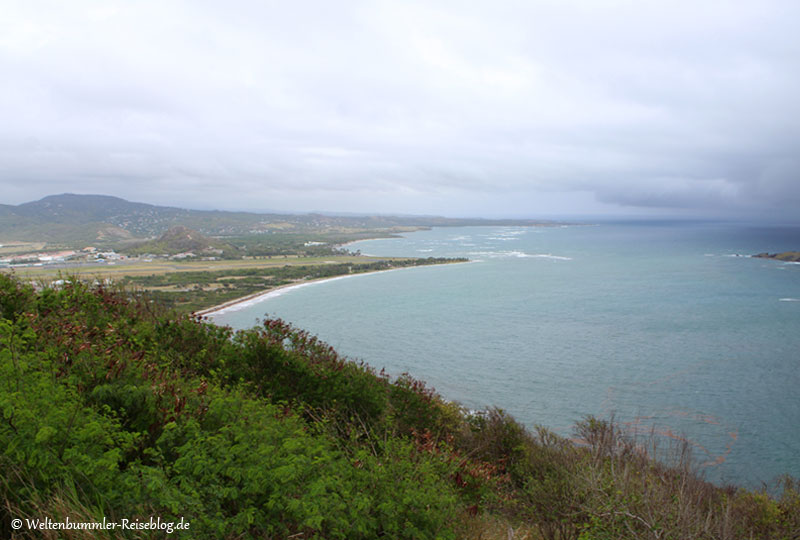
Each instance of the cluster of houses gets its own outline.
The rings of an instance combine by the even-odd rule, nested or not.
[[[42,266],[72,263],[99,263],[114,264],[118,261],[135,260],[149,262],[156,258],[166,258],[174,260],[194,259],[209,260],[216,260],[223,250],[207,250],[201,256],[193,252],[184,252],[168,256],[147,254],[139,257],[130,257],[116,252],[112,250],[102,251],[90,246],[78,251],[68,250],[49,252],[34,252],[22,254],[10,255],[0,258],[0,268],[7,267]]]

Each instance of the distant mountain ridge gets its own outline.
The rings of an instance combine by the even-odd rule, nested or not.
[[[56,218],[61,217],[65,219],[85,219],[89,217],[89,221],[102,221],[120,215],[151,212],[158,207],[148,204],[131,202],[117,197],[102,195],[80,195],[67,193],[67,194],[47,196],[37,201],[21,204],[15,208],[18,214],[33,217],[48,215]],[[178,208],[160,207],[164,210],[179,210]]]
[[[282,232],[345,231],[356,229],[388,229],[402,227],[421,228],[437,226],[496,225],[545,225],[549,222],[529,220],[454,219],[441,217],[387,216],[338,216],[315,214],[287,214],[194,210],[132,202],[117,197],[104,195],[66,194],[47,196],[40,200],[18,205],[0,205],[0,240],[41,241],[69,244],[156,238],[173,227],[181,226],[193,229],[206,236],[233,236],[276,231]]]
[[[4,215],[0,214],[0,233],[6,233],[6,229],[38,229],[43,226],[54,225],[70,227],[79,226],[90,226],[99,230],[110,226],[125,230],[127,237],[150,237],[158,234],[179,220],[188,217],[193,211],[170,207],[163,207],[142,203],[131,202],[117,197],[102,195],[81,195],[67,194],[47,196],[38,201],[21,204],[17,206],[7,206],[8,211]]]

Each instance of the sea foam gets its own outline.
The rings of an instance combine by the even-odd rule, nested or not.
[[[562,256],[545,253],[528,253],[521,251],[477,251],[473,252],[469,252],[467,255],[492,258],[539,258],[565,261],[574,260],[570,257]]]

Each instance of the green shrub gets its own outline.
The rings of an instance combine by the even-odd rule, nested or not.
[[[189,519],[192,527],[177,538],[382,538],[451,539],[475,523],[473,538],[484,538],[482,530],[506,539],[505,525],[549,539],[663,538],[681,539],[794,538],[800,528],[800,498],[795,480],[785,479],[781,495],[712,486],[695,473],[686,446],[676,449],[673,460],[659,462],[615,423],[588,417],[576,425],[580,446],[545,429],[530,432],[500,409],[468,414],[407,374],[393,382],[366,366],[346,360],[325,344],[279,320],[268,320],[259,328],[236,333],[167,311],[138,296],[69,280],[62,287],[37,291],[0,274],[0,537],[11,537],[10,519],[32,516],[91,521],[160,517],[165,520]]]

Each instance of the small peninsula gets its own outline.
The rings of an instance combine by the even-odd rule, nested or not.
[[[758,258],[763,258],[774,259],[786,262],[800,262],[800,251],[786,251],[788,252],[783,252],[771,254],[766,252],[753,255],[753,257]]]

